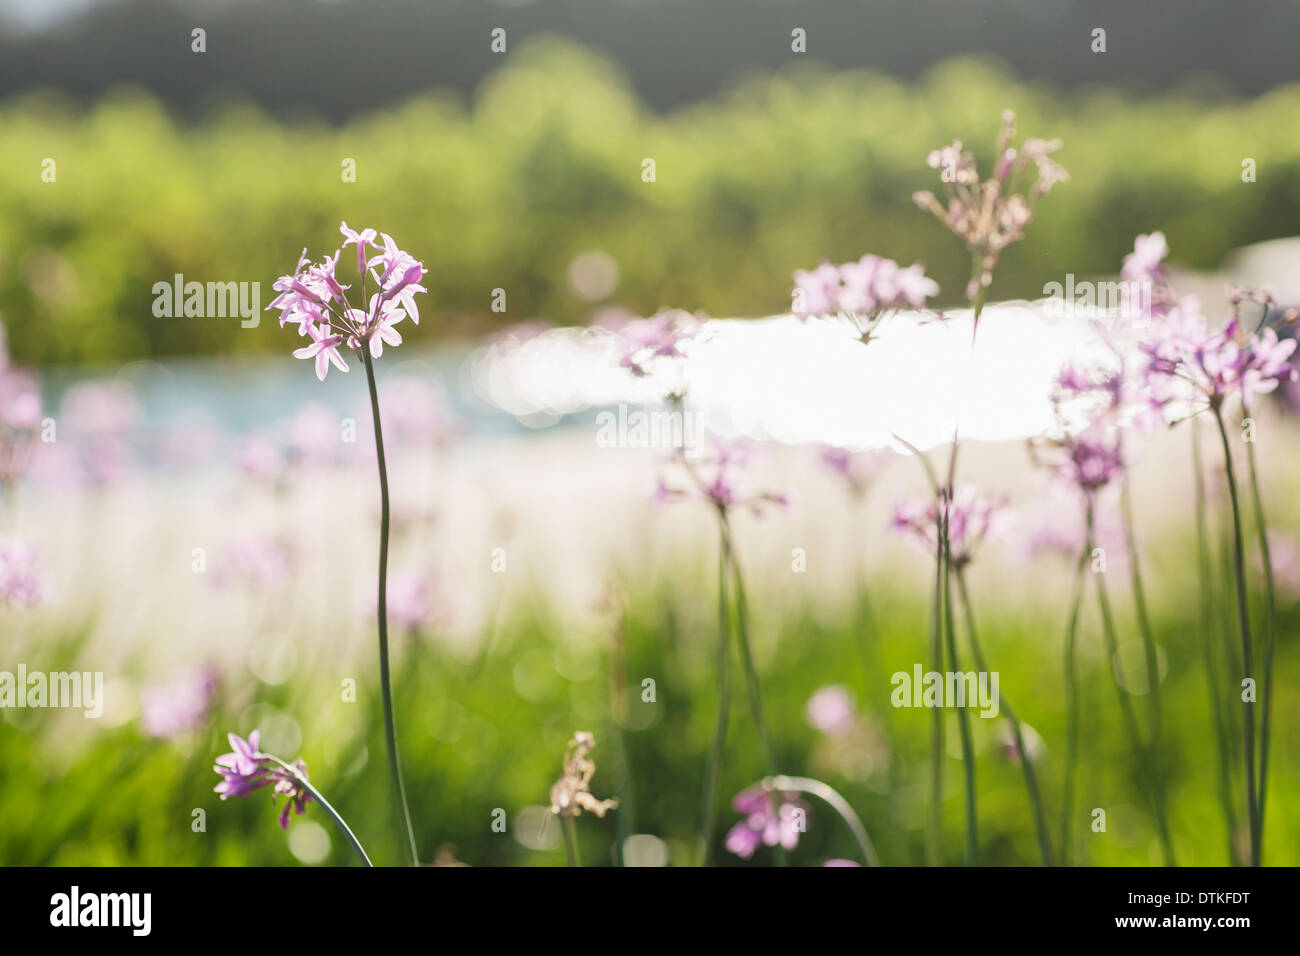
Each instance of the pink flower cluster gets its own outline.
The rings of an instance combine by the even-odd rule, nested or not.
[[[621,338],[621,351],[619,365],[638,377],[648,376],[657,360],[683,357],[682,345],[698,335],[703,323],[702,317],[677,309],[666,309],[647,319],[634,319],[621,323],[615,330]]]
[[[259,730],[253,730],[247,741],[233,733],[227,735],[233,751],[216,758],[214,770],[223,778],[213,789],[223,799],[247,796],[266,786],[272,786],[274,797],[286,797],[278,816],[281,829],[287,829],[291,810],[301,815],[312,796],[301,784],[307,779],[307,767],[300,758],[290,767],[271,755],[259,751]]]
[[[279,294],[266,309],[280,309],[280,324],[297,323],[300,335],[312,339],[310,344],[293,352],[297,358],[314,360],[317,377],[324,380],[331,365],[346,373],[349,369],[339,350],[344,346],[357,353],[368,347],[373,357],[381,357],[384,345],[398,346],[403,340],[395,326],[409,316],[417,326],[420,318],[414,295],[428,291],[418,283],[427,271],[422,263],[399,248],[390,235],[368,228],[355,232],[344,221],[339,228],[345,239],[340,248],[317,264],[309,261],[305,247],[293,274],[280,277],[273,286]],[[369,302],[365,309],[354,308],[346,293],[353,286],[341,284],[336,274],[340,257],[349,245],[355,246],[360,300]],[[375,290],[366,300],[366,291],[371,280]],[[378,254],[367,257],[368,247]]]
[[[661,476],[657,484],[654,499],[658,504],[689,497],[702,498],[724,512],[737,507],[747,507],[758,516],[769,506],[788,506],[789,500],[785,493],[768,491],[756,492],[741,491],[740,476],[751,460],[752,447],[746,442],[728,443],[714,439],[713,454],[697,460],[679,456],[676,463],[684,470],[692,485],[689,489],[670,484]]]
[[[1228,397],[1236,395],[1246,402],[1252,396],[1272,392],[1280,383],[1297,381],[1297,370],[1289,361],[1297,346],[1295,339],[1281,339],[1273,327],[1247,333],[1236,316],[1221,330],[1207,331],[1203,319],[1198,316],[1189,321],[1163,325],[1159,334],[1141,346],[1149,359],[1148,372],[1152,377],[1167,376],[1182,383],[1211,408],[1218,408]]]
[[[725,842],[727,850],[745,859],[751,858],[761,844],[772,847],[779,844],[788,851],[795,848],[809,809],[807,804],[798,797],[797,793],[773,792],[760,783],[742,790],[733,800],[733,808],[745,817],[728,832]]]
[[[1163,233],[1137,236],[1133,253],[1124,257],[1123,274],[1126,279],[1151,282],[1156,291],[1152,316],[1157,320],[1138,346],[1147,359],[1143,377],[1155,404],[1164,407],[1186,399],[1201,407],[1216,409],[1234,395],[1246,403],[1253,396],[1272,392],[1279,384],[1297,381],[1297,372],[1290,360],[1297,347],[1294,339],[1279,337],[1275,328],[1265,326],[1271,300],[1266,296],[1259,299],[1265,310],[1255,331],[1248,331],[1237,314],[1221,329],[1211,331],[1194,298],[1179,299],[1170,287],[1162,265],[1169,249]],[[1233,297],[1234,310],[1246,296],[1238,294]]]
[[[793,313],[803,318],[833,315],[844,315],[860,319],[902,309],[922,310],[927,299],[938,293],[938,285],[925,275],[923,267],[919,263],[905,268],[892,260],[869,254],[857,261],[835,266],[826,261],[812,270],[796,270],[794,274]]]
[[[885,450],[851,451],[847,448],[831,445],[823,445],[820,450],[820,459],[823,465],[845,483],[851,496],[859,498],[865,495],[871,485],[894,457],[892,452]]]
[[[971,561],[980,544],[992,533],[996,531],[1007,503],[1004,497],[982,495],[973,485],[961,485],[952,494],[943,496],[943,504],[947,513],[949,550],[954,567],[963,567]],[[938,551],[940,504],[932,495],[922,499],[899,503],[895,508],[891,524],[893,529],[910,537],[921,544],[932,554]]]

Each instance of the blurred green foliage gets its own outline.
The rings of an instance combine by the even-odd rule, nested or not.
[[[743,82],[727,96],[661,117],[639,103],[611,64],[560,40],[539,40],[521,49],[483,85],[471,106],[436,91],[336,129],[307,116],[286,125],[239,104],[205,117],[171,117],[149,96],[132,90],[111,90],[92,111],[82,114],[50,94],[34,94],[0,105],[0,311],[19,359],[34,364],[286,348],[272,322],[248,331],[230,319],[154,318],[152,285],[178,273],[197,281],[260,281],[265,306],[274,277],[292,268],[304,244],[318,256],[338,243],[338,221],[383,228],[429,265],[430,315],[416,337],[465,334],[535,317],[566,324],[585,321],[592,306],[570,290],[565,273],[576,254],[599,248],[615,257],[622,275],[611,301],[643,314],[668,304],[730,316],[771,314],[788,306],[791,270],[827,257],[840,262],[871,250],[906,262],[923,260],[954,304],[967,278],[968,260],[953,238],[911,204],[910,194],[934,184],[924,156],[937,145],[961,137],[987,163],[1002,109],[1017,110],[1021,136],[1061,137],[1072,181],[1049,196],[1027,238],[1003,256],[994,296],[1037,295],[1052,277],[1113,272],[1137,232],[1164,229],[1177,258],[1196,267],[1211,267],[1236,245],[1291,234],[1300,220],[1300,84],[1245,103],[1199,89],[1137,102],[1105,88],[1069,95],[1017,81],[994,63],[950,61],[913,86],[865,72],[829,73],[812,62]],[[507,289],[508,312],[489,310],[494,288]],[[1241,182],[1245,157],[1258,161],[1258,182]],[[41,182],[42,160],[57,161],[57,182]],[[657,182],[642,182],[642,160],[656,160]],[[342,182],[343,159],[356,160],[357,182]]]
[[[443,845],[472,865],[563,865],[560,845],[539,851],[524,808],[544,806],[567,740],[576,729],[596,734],[594,794],[620,797],[620,807],[601,820],[584,815],[577,823],[584,864],[610,865],[626,835],[647,832],[665,841],[675,865],[696,863],[702,782],[716,718],[714,610],[707,589],[662,579],[626,587],[629,603],[621,620],[628,718],[613,720],[614,628],[567,626],[540,594],[511,606],[491,622],[475,655],[452,655],[429,640],[399,644],[394,690],[401,751],[421,855],[427,863]],[[311,777],[351,825],[377,864],[396,864],[401,858],[384,760],[382,718],[372,665],[352,666],[319,654],[289,683],[269,687],[237,672],[226,674],[218,706],[202,732],[173,741],[146,739],[136,724],[86,730],[78,713],[9,710],[0,727],[0,864],[293,865],[296,861],[265,794],[221,803],[213,792],[212,758],[227,750],[226,731],[251,732],[253,713],[289,715],[299,726]],[[765,704],[784,769],[821,778],[842,792],[865,822],[883,864],[921,865],[928,798],[930,710],[889,708],[889,675],[925,659],[928,604],[923,581],[896,574],[876,575],[870,601],[823,603],[777,589],[755,594],[755,642]],[[1217,791],[1217,764],[1193,580],[1155,575],[1165,586],[1152,603],[1155,636],[1166,658],[1162,695],[1172,831],[1182,865],[1226,865],[1229,840]],[[1058,849],[1065,722],[1061,660],[1068,568],[1062,563],[1032,572],[1037,585],[1020,600],[1007,599],[1004,567],[975,568],[972,591],[985,654],[1018,714],[1043,739],[1038,768],[1054,845]],[[1075,861],[1097,865],[1160,865],[1156,831],[1123,728],[1094,607],[1088,602],[1081,627],[1081,732]],[[974,719],[982,863],[1036,865],[1040,862],[1020,769],[1005,754],[1006,721]],[[1295,866],[1300,834],[1300,763],[1290,737],[1300,703],[1294,684],[1279,679],[1264,862]],[[846,686],[891,758],[865,776],[851,769],[864,754],[857,747],[828,760],[827,739],[805,722],[808,696],[831,683]],[[765,761],[744,694],[733,687],[731,724],[716,804],[719,865],[739,864],[720,844],[739,816],[729,807],[733,794],[763,776]],[[853,840],[829,809],[813,800],[808,830],[790,861],[798,866],[857,856]],[[944,810],[946,863],[961,860],[963,808],[955,716],[949,718]],[[72,666],[77,637],[52,634],[31,669]],[[1110,584],[1124,642],[1136,648],[1136,627],[1122,574]],[[330,832],[330,863],[352,865],[356,860],[318,807],[305,816]],[[1279,626],[1284,636],[1300,627],[1300,605],[1288,599]],[[1234,640],[1226,589],[1215,606],[1224,623],[1214,639]],[[1299,664],[1293,641],[1281,644],[1276,667],[1285,676]],[[710,554],[684,560],[682,571],[706,581]],[[341,701],[339,675],[358,676],[356,703]],[[1186,555],[1187,541],[1165,536],[1157,556]],[[1240,753],[1234,755],[1236,815],[1242,820]],[[1094,806],[1107,811],[1106,833],[1090,832]],[[643,703],[641,681],[654,678],[657,699]],[[206,831],[192,829],[195,808],[206,811]],[[506,811],[506,833],[491,827],[498,807]],[[769,864],[771,851],[760,850],[753,863]]]

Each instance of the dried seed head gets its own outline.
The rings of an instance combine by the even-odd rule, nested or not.
[[[595,744],[593,734],[579,731],[575,733],[566,748],[562,773],[550,790],[550,800],[549,813],[557,816],[578,817],[584,810],[602,818],[607,811],[617,807],[619,801],[615,798],[600,800],[590,793],[590,782],[596,768],[589,755]]]

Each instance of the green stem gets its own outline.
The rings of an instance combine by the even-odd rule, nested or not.
[[[1219,669],[1216,658],[1213,621],[1216,615],[1213,605],[1207,522],[1207,498],[1205,489],[1199,420],[1193,417],[1191,423],[1196,535],[1198,559],[1198,581],[1200,593],[1200,616],[1199,625],[1202,641],[1208,693],[1216,740],[1218,760],[1218,797],[1225,816],[1229,864],[1237,863],[1236,833],[1237,822],[1231,789],[1231,771],[1229,737],[1220,690]]]
[[[726,551],[731,568],[736,610],[738,642],[745,671],[751,712],[763,743],[770,776],[778,774],[778,759],[773,737],[764,714],[759,681],[750,644],[747,600],[739,565],[736,558],[729,522],[724,513],[723,524],[726,543]]]
[[[834,809],[851,831],[867,866],[880,866],[874,848],[868,834],[859,817],[842,795],[826,784],[811,778],[778,775],[765,780],[764,784],[777,791],[798,791],[815,796]]]
[[[769,775],[777,776],[779,764],[773,735],[764,714],[760,684],[750,642],[748,604],[741,571],[737,558],[732,531],[726,511],[719,508],[720,518],[724,536],[726,557],[731,569],[732,587],[734,596],[738,643],[744,668],[752,716],[764,746]],[[787,861],[785,849],[779,845],[775,849],[774,857],[778,866],[785,866]]]
[[[969,710],[967,706],[960,706],[957,711],[957,715],[962,753],[966,820],[965,858],[968,866],[978,865],[978,818],[976,802],[975,758],[971,736]],[[948,662],[952,672],[960,674],[961,670],[957,652],[952,604],[951,581],[953,575],[948,537],[948,503],[945,499],[943,513],[940,519],[940,553],[939,558],[943,583],[943,610],[945,639],[947,647]]]
[[[999,709],[1005,716],[1010,724],[1024,773],[1027,794],[1034,814],[1036,830],[1044,865],[1052,867],[1053,861],[1046,819],[1036,775],[1030,755],[1025,743],[1021,724],[1010,702],[999,688],[998,697]],[[978,672],[991,673],[986,663],[978,637],[964,569],[958,569],[956,575],[958,594],[967,628],[968,638]]]
[[[389,491],[377,389],[372,360],[369,350],[363,345],[360,350],[365,366],[372,409],[381,497],[381,510],[377,608],[379,655],[382,701],[390,776],[394,799],[399,815],[399,828],[408,852],[410,865],[418,866],[418,854],[410,812],[406,797],[397,747],[391,687],[386,607],[386,586],[390,517]]]
[[[1224,463],[1233,520],[1233,547],[1234,575],[1242,650],[1243,678],[1250,678],[1253,668],[1253,652],[1250,629],[1248,602],[1245,580],[1243,539],[1238,494],[1231,456],[1230,443],[1220,408],[1216,405],[1213,410],[1222,441]],[[1253,702],[1243,700],[1244,738],[1247,792],[1247,807],[1249,816],[1251,865],[1258,866],[1260,862],[1260,834],[1259,803],[1256,791]]]
[[[1247,457],[1254,515],[1265,580],[1266,611],[1263,654],[1264,659],[1262,691],[1263,711],[1260,730],[1259,757],[1258,812],[1259,851],[1261,855],[1267,793],[1272,695],[1272,678],[1275,644],[1277,607],[1273,569],[1267,534],[1267,527],[1259,486],[1254,443],[1247,444]]]
[[[1124,470],[1121,477],[1120,492],[1122,517],[1124,522],[1132,589],[1139,632],[1143,644],[1147,681],[1148,716],[1150,727],[1148,747],[1158,815],[1163,829],[1168,830],[1167,790],[1164,778],[1161,725],[1160,682],[1158,655],[1149,618],[1142,577],[1133,516],[1129,472]]]
[[[701,833],[703,844],[702,866],[708,866],[712,863],[716,784],[725,744],[730,705],[729,646],[727,575],[729,546],[724,529],[720,539],[718,570],[718,656],[717,667],[719,710],[716,730],[707,765]]]
[[[1104,580],[1104,571],[1094,574],[1111,672],[1119,701],[1127,735],[1131,743],[1135,760],[1154,813],[1166,865],[1174,865],[1173,848],[1160,808],[1155,786],[1150,773],[1149,761],[1129,692],[1121,676],[1117,634]]]
[[[1077,633],[1084,592],[1087,568],[1093,547],[1093,534],[1094,516],[1092,500],[1089,496],[1085,503],[1085,540],[1077,565],[1071,606],[1067,626],[1064,654],[1067,723],[1062,815],[1062,863],[1069,866],[1073,848],[1073,807],[1079,738],[1079,694],[1077,670]]]

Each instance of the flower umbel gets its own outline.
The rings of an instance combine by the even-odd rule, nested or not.
[[[1061,148],[1060,140],[1027,139],[1018,149],[1011,144],[1015,133],[1015,116],[1010,110],[1003,112],[1003,124],[996,141],[994,175],[982,180],[977,170],[974,156],[959,140],[928,154],[927,166],[939,170],[943,195],[942,201],[929,191],[919,191],[912,196],[919,207],[932,213],[944,226],[964,243],[972,255],[973,266],[965,297],[976,306],[977,319],[984,291],[990,285],[999,256],[1006,247],[1022,238],[1042,196],[1046,195],[1056,183],[1068,181],[1069,175],[1050,155]]]
[[[399,248],[390,235],[368,228],[355,232],[344,221],[339,228],[345,239],[340,248],[317,264],[310,261],[305,248],[293,274],[281,276],[273,286],[280,294],[266,307],[280,309],[280,326],[296,323],[300,335],[311,339],[311,343],[293,352],[297,358],[314,360],[317,378],[324,380],[331,365],[346,373],[349,369],[340,351],[343,346],[358,354],[367,347],[374,358],[381,357],[384,345],[397,346],[403,341],[395,326],[409,316],[416,325],[420,319],[414,295],[428,291],[418,283],[427,271],[421,262]],[[343,286],[336,275],[340,257],[349,244],[356,247],[357,283]],[[365,308],[356,308],[347,294],[354,286],[359,286],[358,300],[367,303]],[[367,259],[367,247],[377,252]],[[365,297],[372,282],[375,291]]]
[[[214,789],[222,798],[247,796],[267,785],[272,787],[274,797],[285,796],[286,800],[278,815],[279,823],[282,829],[288,829],[290,809],[301,815],[312,797],[307,788],[308,781],[306,764],[300,759],[289,765],[272,755],[259,751],[259,730],[254,730],[246,740],[233,733],[227,735],[233,750],[216,758],[214,769],[223,778]]]
[[[892,260],[869,254],[856,261],[837,266],[824,262],[811,271],[796,270],[794,274],[795,287],[792,294],[792,312],[801,318],[816,317],[837,317],[849,322],[856,332],[860,341],[865,344],[871,341],[880,325],[891,315],[901,310],[922,310],[927,299],[938,293],[938,285],[926,275],[920,263],[904,268]]]

